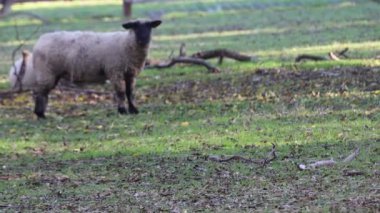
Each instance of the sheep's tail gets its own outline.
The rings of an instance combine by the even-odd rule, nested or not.
[[[23,50],[22,53],[22,62],[20,68],[20,70],[15,70],[14,74],[16,75],[16,82],[14,86],[14,88],[18,88],[18,91],[22,91],[22,81],[24,77],[26,71],[27,61],[28,57],[30,56],[30,52],[26,50]],[[17,66],[14,67],[17,68]]]

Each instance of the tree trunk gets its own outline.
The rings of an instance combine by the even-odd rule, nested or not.
[[[4,16],[5,15],[11,11],[11,6],[13,2],[13,0],[0,0],[1,4],[2,4],[2,8],[0,10],[0,16]]]
[[[132,14],[132,8],[133,0],[123,0],[123,12],[125,17],[130,18]]]

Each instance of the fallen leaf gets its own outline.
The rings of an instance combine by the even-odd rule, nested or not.
[[[190,125],[190,123],[188,122],[183,122],[180,124],[182,127],[186,127]]]

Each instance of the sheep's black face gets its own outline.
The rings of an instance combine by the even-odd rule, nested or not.
[[[155,28],[159,26],[162,22],[160,20],[156,20],[154,21],[134,21],[123,24],[123,27],[126,29],[132,29],[135,33],[137,42],[139,46],[146,46],[150,43],[151,35],[152,28]]]

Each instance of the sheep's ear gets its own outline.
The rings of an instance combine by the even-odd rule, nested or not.
[[[159,26],[162,22],[161,20],[155,20],[150,22],[150,26],[151,28],[155,28]]]
[[[130,21],[132,22],[127,22],[122,25],[125,29],[132,29],[137,27],[138,26],[138,22],[136,21]]]

